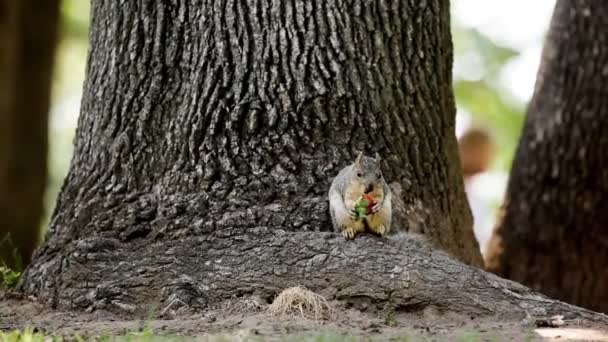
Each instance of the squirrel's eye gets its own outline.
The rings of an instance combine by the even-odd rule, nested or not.
[[[381,176],[381,172],[377,172],[376,175],[377,178],[380,178]]]
[[[357,177],[362,177],[362,173],[361,172],[357,172]]]

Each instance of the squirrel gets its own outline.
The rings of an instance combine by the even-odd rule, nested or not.
[[[391,202],[391,191],[383,177],[379,164],[380,158],[377,152],[375,158],[365,157],[361,151],[352,165],[344,167],[333,180],[329,190],[329,206],[334,230],[341,233],[347,239],[353,239],[357,233],[362,233],[368,230],[382,237],[389,233],[391,226],[392,211]],[[357,207],[362,198],[366,198],[367,204],[362,213]]]

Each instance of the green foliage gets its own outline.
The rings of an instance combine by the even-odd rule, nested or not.
[[[384,322],[387,326],[392,327],[396,326],[397,323],[395,315],[393,311],[389,311],[391,312],[388,312],[385,318]]]
[[[75,0],[63,0],[61,3],[61,15],[63,31],[64,34],[71,37],[78,38],[86,40],[89,26],[89,19],[90,3],[89,1]]]
[[[38,332],[34,332],[33,328],[29,327],[22,331],[20,330],[15,330],[4,333],[5,332],[0,331],[0,342],[45,342],[50,340],[42,333]],[[49,339],[52,341],[61,341],[61,339]]]
[[[513,58],[518,56],[519,52],[510,48],[498,45],[491,40],[488,36],[474,28],[466,28],[456,24],[452,27],[452,34],[454,43],[455,55],[464,55],[468,53],[475,53],[480,59],[476,61],[484,76],[496,77],[503,66]]]
[[[20,278],[23,267],[23,263],[18,249],[13,242],[10,233],[0,240],[0,250],[10,250],[11,252],[10,260],[0,260],[0,287],[8,288],[13,287],[16,285]],[[11,267],[8,266],[7,263],[11,265]]]
[[[471,114],[472,123],[476,126],[481,126],[489,130],[494,137],[497,148],[497,154],[493,164],[493,168],[505,171],[509,170],[520,132],[523,125],[525,104],[515,99],[499,77],[506,64],[519,55],[519,51],[497,44],[481,31],[473,28],[467,28],[457,22],[452,25],[452,29],[455,51],[455,59],[464,70],[461,74],[455,73],[454,89],[457,106]]]
[[[498,150],[498,155],[493,164],[497,167],[504,170],[509,170],[517,142],[523,123],[523,105],[515,103],[506,98],[497,87],[491,84],[488,80],[483,79],[476,81],[459,80],[455,82],[454,89],[458,104],[470,112],[477,123],[487,127],[492,131]]]
[[[79,342],[90,341],[101,341],[105,342],[116,341],[125,342],[176,341],[184,341],[188,339],[181,337],[175,337],[156,335],[154,335],[150,329],[145,329],[140,332],[130,332],[126,334],[117,336],[105,335],[98,336],[85,339],[78,334],[66,338],[67,340],[71,340]],[[33,328],[29,327],[22,330],[15,330],[4,333],[0,331],[0,342],[61,342],[65,339],[63,337],[51,334],[45,334],[41,332],[34,332]]]
[[[33,328],[29,327],[22,330],[16,330],[5,332],[0,332],[0,342],[63,342],[64,340],[82,342],[88,341],[103,342],[151,342],[172,341],[176,342],[187,341],[197,341],[201,340],[213,342],[246,341],[268,341],[269,337],[235,331],[230,333],[205,335],[197,337],[191,336],[163,335],[154,334],[151,329],[145,328],[138,332],[133,331],[120,335],[112,335],[106,334],[84,338],[78,334],[63,336],[41,332],[35,332]],[[427,339],[421,336],[412,336],[406,335],[389,337],[385,335],[373,336],[357,336],[328,332],[314,334],[286,334],[279,337],[275,336],[272,340],[307,342],[344,342],[367,341],[384,341],[388,340],[397,342],[414,341],[426,341]],[[482,341],[480,332],[474,331],[463,331],[455,336],[455,341],[470,342]],[[497,341],[497,338],[484,336],[483,340]],[[529,338],[534,339],[533,331]]]
[[[77,334],[64,338],[67,340],[81,342],[89,341],[104,342],[149,342],[174,341],[176,342],[202,340],[214,342],[219,342],[239,340],[254,341],[266,341],[267,339],[260,336],[241,336],[238,332],[234,334],[224,334],[208,335],[203,338],[169,335],[155,335],[150,329],[145,329],[140,332],[130,332],[123,335],[113,336],[107,334],[88,338],[84,338]],[[60,342],[65,341],[63,337],[34,331],[31,327],[21,330],[15,330],[4,333],[0,331],[0,342]],[[363,338],[346,335],[336,334],[320,334],[316,335],[286,335],[281,338],[284,340],[306,342],[343,342],[358,341],[379,340],[377,339]]]
[[[460,334],[456,337],[456,341],[463,342],[477,342],[481,341],[481,339],[478,332],[471,331],[473,332],[464,332]]]
[[[0,287],[8,288],[13,287],[17,284],[20,278],[21,274],[21,272],[16,271],[9,268],[5,266],[0,266]]]

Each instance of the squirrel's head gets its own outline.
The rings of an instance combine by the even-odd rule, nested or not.
[[[380,168],[380,158],[377,152],[374,158],[364,156],[361,151],[357,157],[353,165],[353,175],[358,182],[364,186],[364,192],[366,193],[381,190],[383,177]]]

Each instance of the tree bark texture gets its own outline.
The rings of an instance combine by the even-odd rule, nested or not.
[[[378,152],[383,156],[383,170],[399,201],[394,230],[424,233],[436,244],[466,263],[481,265],[481,258],[473,233],[458,163],[454,124],[455,109],[451,85],[452,54],[448,1],[349,1],[191,0],[155,2],[141,0],[120,3],[98,0],[92,2],[91,44],[82,110],[76,135],[74,156],[43,246],[37,251],[34,264],[26,271],[22,288],[58,306],[91,307],[123,295],[126,303],[138,303],[151,295],[164,297],[187,290],[203,298],[220,299],[271,283],[275,272],[295,277],[291,281],[304,283],[294,265],[314,257],[303,255],[307,241],[320,241],[321,231],[331,231],[327,194],[332,177],[355,157],[357,151]],[[251,266],[250,276],[222,272],[220,261]],[[272,245],[284,241],[265,237],[275,230],[288,232],[290,248]],[[147,280],[131,278],[129,264],[136,259],[142,262],[139,269]],[[269,251],[283,254],[276,265],[263,265]],[[316,248],[319,255],[329,254],[329,244]],[[360,255],[372,253],[362,248]]]
[[[511,172],[502,219],[491,242],[487,263],[488,269],[502,276],[522,283],[550,296],[598,311],[608,312],[608,201],[608,89],[608,3],[600,1],[561,1],[557,3],[544,49],[534,95],[529,107],[525,124]]]
[[[28,263],[37,244],[43,212],[43,197],[47,176],[47,127],[53,65],[59,14],[59,1],[5,0],[0,3],[0,256],[0,260],[11,267],[18,267],[20,262]]]

